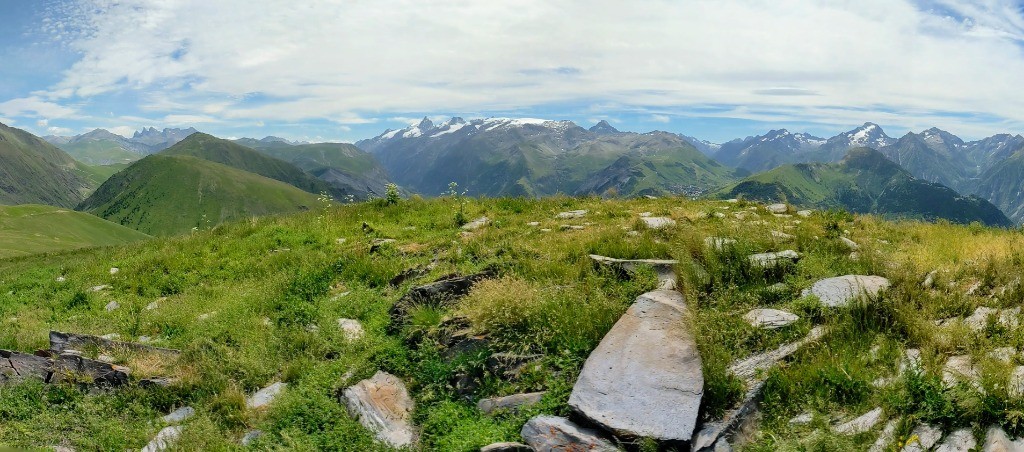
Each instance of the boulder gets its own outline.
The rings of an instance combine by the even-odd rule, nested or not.
[[[402,381],[399,378],[379,370],[373,377],[359,382],[343,391],[342,400],[349,414],[358,420],[362,425],[375,434],[377,439],[395,448],[410,446],[416,442],[417,434],[412,424],[412,414],[414,403]]]
[[[880,276],[847,275],[819,280],[810,287],[802,292],[802,296],[814,295],[819,298],[823,305],[830,307],[838,307],[845,306],[854,300],[865,297],[874,298],[883,290],[888,288],[890,284],[889,280]]]
[[[644,266],[652,268],[658,277],[659,285],[659,289],[671,290],[675,288],[676,282],[675,266],[679,263],[677,260],[666,260],[648,259],[626,260],[607,257],[591,254],[589,256],[596,264],[615,268],[628,274],[634,273],[639,268]]]
[[[693,334],[688,325],[692,317],[681,294],[675,291],[659,290],[641,295],[605,336],[586,361],[571,394],[568,404],[574,410],[595,423],[620,436],[647,437],[658,440],[689,441],[695,428],[704,383],[700,357]]]
[[[766,206],[766,209],[770,212],[774,214],[785,214],[788,210],[788,206],[783,203],[777,203]]]
[[[600,436],[597,431],[581,427],[566,419],[553,416],[538,416],[529,420],[522,428],[521,435],[525,443],[538,452],[568,452],[572,451],[601,452],[618,452],[619,450],[615,445]]]
[[[248,409],[258,409],[263,408],[269,405],[284,391],[288,384],[281,382],[276,382],[258,391],[247,399],[246,404]]]
[[[662,229],[674,226],[677,224],[675,220],[667,217],[642,217],[641,219],[644,223],[647,228],[652,229]]]
[[[981,451],[986,452],[1017,452],[1024,451],[1024,440],[1019,439],[1013,442],[1003,429],[997,426],[992,426],[987,431],[985,441]]]
[[[560,219],[566,219],[581,218],[585,216],[588,212],[587,210],[575,210],[571,211],[563,212],[557,214],[555,218]]]
[[[357,340],[363,337],[365,333],[363,326],[358,320],[352,319],[340,318],[338,321],[339,326],[346,340],[351,341]]]
[[[461,228],[466,231],[471,231],[479,229],[489,224],[490,220],[487,216],[483,216],[463,225]]]
[[[477,403],[478,410],[485,414],[490,414],[496,411],[501,410],[515,411],[523,407],[533,405],[540,402],[546,392],[535,392],[531,393],[518,394],[501,397],[482,399]]]
[[[797,262],[800,258],[800,254],[795,251],[791,250],[784,250],[786,251],[763,253],[755,254],[748,257],[751,264],[756,267],[767,268],[775,267],[780,265]]]
[[[480,452],[534,452],[533,448],[525,444],[514,442],[501,442],[499,443],[495,443],[485,446],[480,449]]]
[[[181,435],[182,430],[182,426],[170,426],[162,429],[158,433],[140,452],[159,452],[167,450],[171,448]]]
[[[924,452],[929,450],[942,438],[942,432],[940,428],[924,424],[919,424],[912,430],[911,434],[901,452]]]
[[[852,420],[834,427],[833,430],[837,433],[851,435],[866,432],[870,430],[881,421],[883,414],[882,408],[878,407]]]
[[[5,350],[0,350],[0,384],[10,382],[19,382],[26,378],[34,378],[48,383],[52,370],[52,362],[49,358]]]
[[[799,316],[785,311],[773,309],[753,309],[742,317],[755,328],[768,329],[778,329],[789,325],[799,320]]]
[[[950,433],[935,450],[935,452],[968,452],[977,448],[977,442],[971,429],[963,428]]]

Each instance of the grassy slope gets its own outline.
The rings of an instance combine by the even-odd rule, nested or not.
[[[184,233],[195,227],[202,229],[226,221],[254,216],[292,212],[317,205],[317,197],[285,183],[194,157],[157,154],[143,159],[111,177],[77,208],[148,234],[165,235]]]
[[[0,206],[0,258],[88,247],[116,245],[150,238],[147,235],[89,214],[50,206],[34,205],[21,205],[17,206]]]
[[[75,171],[81,165],[64,152],[41,139],[22,130],[0,124],[0,204],[18,204],[35,203],[66,207],[73,207],[84,198],[92,186]]]
[[[1021,433],[1013,417],[1024,408],[1024,400],[1007,398],[1006,389],[986,384],[986,397],[966,386],[946,390],[937,385],[944,357],[965,353],[980,357],[996,346],[1024,346],[1024,330],[989,328],[977,335],[937,328],[932,320],[969,314],[977,305],[1008,307],[1024,304],[1024,287],[1013,282],[1024,254],[1024,235],[1014,231],[817,214],[798,223],[759,211],[765,225],[714,218],[709,213],[748,209],[749,205],[667,198],[629,201],[553,198],[538,201],[503,199],[472,201],[464,206],[468,218],[486,214],[494,223],[471,237],[461,237],[452,219],[459,203],[453,200],[406,201],[394,206],[372,203],[241,222],[186,236],[119,247],[0,261],[0,348],[29,351],[45,347],[48,329],[154,338],[158,344],[186,350],[179,384],[160,390],[127,389],[90,394],[75,388],[24,384],[6,388],[0,400],[0,446],[45,447],[66,441],[80,450],[139,448],[162,427],[152,421],[177,406],[192,405],[199,413],[187,423],[181,444],[196,450],[234,449],[242,432],[253,427],[267,432],[258,447],[309,450],[382,450],[337,401],[338,390],[382,369],[406,379],[417,401],[415,417],[426,450],[471,450],[494,441],[517,439],[522,422],[535,413],[566,414],[568,393],[586,356],[638,293],[654,287],[653,275],[630,281],[594,269],[585,257],[589,252],[621,257],[672,257],[682,260],[680,281],[692,311],[705,370],[704,410],[718,412],[741,391],[723,372],[727,363],[803,335],[814,324],[825,324],[831,332],[819,345],[806,348],[788,367],[770,372],[760,433],[752,434],[751,450],[865,450],[877,433],[842,438],[831,433],[823,416],[806,426],[791,426],[787,419],[805,410],[848,419],[880,404],[890,414],[951,427],[1002,424]],[[430,339],[447,311],[419,310],[410,327],[389,335],[387,309],[412,286],[448,273],[472,271],[497,264],[504,278],[481,286],[453,310],[471,316],[473,329],[490,337],[491,351],[543,352],[541,366],[513,382],[479,373],[486,355],[465,354],[447,362]],[[894,280],[891,292],[866,306],[825,312],[797,294],[818,278],[848,273],[879,274]],[[473,408],[476,398],[542,389],[550,391],[542,404],[517,415],[482,416]],[[747,252],[795,248],[805,257],[787,271],[766,275],[751,270],[740,257]],[[757,331],[739,317],[753,306],[786,309],[802,316],[797,324],[778,331]],[[925,374],[877,389],[870,382],[891,375],[905,346],[923,349]],[[245,410],[242,396],[280,378],[290,384],[286,394],[265,413]],[[629,237],[623,227],[635,227],[640,211],[672,216],[686,226]],[[571,209],[589,209],[586,231],[557,231],[555,213]],[[386,282],[402,270],[436,260],[439,266],[427,276],[392,289]],[[367,338],[350,344],[341,338],[336,318],[357,318],[367,326]],[[481,377],[479,389],[467,400],[453,393],[452,378],[460,370]],[[737,250],[717,253],[703,248],[703,238],[714,235],[738,238]],[[843,229],[862,246],[859,259],[851,259],[837,236]],[[921,290],[922,275],[939,268],[936,291]],[[397,242],[372,255],[367,253],[373,238],[394,238]],[[769,232],[778,229],[797,235],[794,244],[775,243]],[[984,361],[991,382],[1007,376],[1009,369]],[[900,423],[897,440],[906,439],[913,422]],[[84,288],[110,283],[112,290],[93,294]],[[962,295],[975,280],[982,284],[974,296]],[[107,313],[102,307],[116,299],[123,308]],[[781,280],[788,289],[773,292],[764,288]],[[699,262],[708,274],[686,270]],[[113,265],[122,269],[116,276],[106,272]],[[159,299],[155,310],[141,309]]]
[[[292,163],[302,169],[312,173],[324,168],[335,168],[345,170],[357,174],[365,173],[381,169],[380,164],[369,154],[348,143],[321,143],[294,145],[279,142],[267,143],[257,143],[250,147],[272,157]]]
[[[124,149],[119,143],[111,140],[92,140],[75,143],[71,143],[58,146],[76,160],[89,165],[106,165],[130,163],[141,159],[144,155]]]

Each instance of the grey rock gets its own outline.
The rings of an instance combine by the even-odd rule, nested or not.
[[[514,442],[502,442],[500,443],[495,443],[485,446],[480,449],[480,452],[534,452],[533,448],[525,444]]]
[[[286,388],[288,384],[281,382],[276,382],[266,387],[261,389],[247,399],[246,404],[249,409],[259,409],[270,405]]]
[[[376,253],[381,250],[384,246],[392,244],[397,241],[393,239],[383,239],[379,238],[375,239],[371,242],[371,246],[368,253],[372,254]]]
[[[908,442],[900,452],[924,452],[929,450],[942,438],[942,432],[940,428],[924,424],[918,424],[912,431]]]
[[[402,381],[393,375],[380,371],[373,376],[343,390],[342,400],[349,414],[358,420],[362,425],[375,434],[377,439],[393,447],[399,448],[413,445],[417,439],[417,434],[412,422],[412,414],[414,403]]]
[[[119,308],[120,304],[116,301],[110,301],[104,308],[107,312],[111,312]]]
[[[789,241],[794,240],[797,236],[779,231],[771,231],[772,238],[777,240],[784,241]]]
[[[471,231],[479,229],[489,224],[490,220],[487,216],[483,216],[463,225],[461,228],[466,231]]]
[[[942,379],[943,383],[949,387],[955,386],[959,381],[965,381],[980,389],[980,375],[979,370],[974,364],[971,355],[959,355],[950,357],[943,366]]]
[[[704,241],[706,247],[710,248],[717,251],[720,251],[728,247],[736,244],[738,242],[736,240],[731,238],[717,237],[707,237]]]
[[[363,326],[358,320],[352,319],[340,318],[338,321],[339,326],[346,340],[352,341],[357,340],[363,337],[365,333]]]
[[[692,437],[703,392],[703,377],[700,357],[693,334],[687,326],[691,316],[682,295],[676,291],[659,290],[641,295],[605,336],[586,361],[572,392],[568,403],[576,412],[617,435],[649,437],[658,440],[688,441]]]
[[[518,394],[501,397],[483,399],[478,402],[477,406],[478,410],[485,414],[490,414],[496,411],[501,410],[515,411],[520,408],[536,404],[540,402],[546,392],[536,392],[532,393]]]
[[[241,439],[241,445],[247,447],[260,438],[266,434],[261,430],[250,430],[245,433]]]
[[[898,419],[893,419],[887,422],[879,436],[868,450],[868,452],[882,452],[886,450],[887,446],[892,443],[895,438],[896,431],[898,424]]]
[[[162,418],[162,422],[169,424],[178,424],[194,416],[195,412],[194,408],[186,406],[173,411],[167,415]]]
[[[158,347],[130,342],[124,342],[115,340],[105,337],[55,331],[50,331],[49,335],[50,345],[50,350],[55,353],[61,353],[67,349],[80,350],[93,347],[103,351],[109,351],[128,350],[136,352],[149,353],[172,356],[178,356],[181,352],[178,350]]]
[[[140,452],[158,452],[167,450],[171,448],[181,435],[182,431],[182,426],[170,426],[162,429],[158,433]]]
[[[788,206],[783,203],[778,203],[776,204],[772,204],[765,207],[770,212],[774,214],[785,214],[788,210]]]
[[[856,251],[860,249],[860,246],[856,243],[850,239],[846,237],[840,237],[840,241],[845,245],[852,251]]]
[[[588,212],[587,210],[575,210],[571,211],[558,213],[555,218],[560,219],[566,219],[581,218],[585,216]]]
[[[872,298],[877,296],[881,291],[888,288],[890,284],[889,280],[880,276],[847,275],[819,280],[810,287],[802,292],[802,296],[814,295],[819,298],[823,305],[830,307],[839,307],[844,306],[857,299],[864,297]]]
[[[564,418],[549,416],[538,416],[529,420],[522,428],[521,435],[525,443],[538,452],[569,452],[573,451],[602,452],[619,452],[618,448],[607,440],[601,437],[597,431],[581,427]]]
[[[964,428],[955,431],[946,436],[942,443],[935,449],[935,452],[968,452],[977,448],[977,442],[971,429]]]
[[[1024,397],[1024,366],[1016,366],[1011,373],[1007,389],[1008,391],[1008,395],[1013,398],[1019,398]]]
[[[799,316],[785,311],[773,309],[753,309],[743,316],[744,320],[756,328],[769,329],[778,329],[789,325],[799,320]]]
[[[641,219],[644,223],[647,228],[652,229],[662,229],[670,227],[676,226],[676,221],[670,218],[666,217],[642,217]]]
[[[1024,441],[1020,440],[1012,441],[1003,429],[997,426],[992,426],[987,431],[985,441],[982,448],[982,452],[1024,452]]]
[[[414,307],[420,305],[435,307],[448,307],[467,294],[475,284],[485,279],[493,278],[497,273],[491,269],[486,269],[481,272],[465,276],[447,275],[432,283],[412,288],[409,292],[393,305],[389,312],[392,320],[392,328],[396,328],[405,322],[409,310]]]
[[[675,267],[679,262],[676,260],[664,260],[648,259],[628,260],[618,259],[591,254],[589,257],[597,264],[612,267],[629,274],[635,273],[639,267],[651,267],[655,272],[659,281],[659,289],[673,290],[676,285],[676,278]]]
[[[851,435],[865,432],[870,430],[881,421],[883,412],[880,407],[872,410],[852,420],[834,427],[833,430],[838,433]]]
[[[742,379],[749,382],[755,380],[760,372],[770,369],[794,353],[806,344],[820,338],[824,335],[825,329],[821,326],[816,326],[802,339],[782,346],[774,350],[749,357],[739,361],[730,366],[729,371],[733,374]]]
[[[48,383],[71,382],[80,382],[84,380],[98,386],[120,386],[128,383],[130,370],[127,368],[95,360],[88,359],[78,355],[62,354],[53,358],[53,370]]]
[[[935,279],[937,275],[938,271],[934,270],[927,274],[921,286],[925,289],[930,289],[934,288],[935,283]]]
[[[809,217],[812,215],[813,211],[811,210],[799,210],[801,211],[797,211],[797,215],[803,217]]]
[[[49,358],[5,350],[0,350],[0,383],[13,382],[18,382],[28,378],[32,378],[48,382],[52,371],[52,362]]]
[[[790,250],[784,250],[786,251],[762,253],[752,255],[748,258],[752,265],[756,267],[769,268],[798,261],[800,259],[800,255],[796,251]]]
[[[730,443],[724,438],[720,438],[715,444],[713,448],[713,452],[732,452],[733,449]]]
[[[109,285],[98,285],[90,288],[90,291],[95,292],[97,292],[107,290],[111,288],[111,286]]]
[[[804,412],[790,419],[788,423],[791,425],[805,425],[810,423],[813,419],[812,413],[808,412]]]
[[[575,231],[586,230],[585,226],[579,225],[560,225],[559,229],[563,231]]]

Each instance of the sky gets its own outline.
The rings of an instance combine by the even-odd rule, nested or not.
[[[424,118],[525,117],[574,120],[585,128],[603,119],[623,131],[667,130],[717,142],[783,128],[828,137],[870,121],[880,124],[892,137],[937,126],[970,140],[998,133],[1024,133],[1024,3],[1020,0],[496,0],[216,0],[0,0],[0,122],[41,135],[75,135],[98,127],[129,136],[140,127],[191,127],[223,137],[260,137],[271,135],[302,141],[356,141]]]

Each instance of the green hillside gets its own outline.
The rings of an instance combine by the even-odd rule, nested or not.
[[[659,340],[629,351],[659,359],[664,369],[699,370],[703,383],[698,427],[721,418],[749,389],[760,388],[756,414],[740,433],[728,437],[739,451],[866,451],[887,429],[894,451],[914,437],[920,424],[946,433],[963,428],[981,444],[989,426],[1001,426],[1013,437],[1024,433],[1018,420],[1024,401],[1008,384],[1019,362],[1020,327],[1014,310],[1024,305],[1024,287],[1019,280],[1024,238],[1018,231],[943,223],[932,224],[821,212],[806,218],[774,217],[761,205],[669,197],[633,200],[555,197],[542,199],[441,199],[367,203],[237,222],[183,236],[64,254],[0,260],[0,348],[28,353],[48,347],[49,330],[101,335],[181,350],[181,355],[155,355],[117,348],[107,359],[131,369],[125,386],[97,390],[86,379],[54,384],[0,380],[0,449],[45,450],[59,446],[83,450],[139,450],[170,423],[160,419],[183,406],[195,409],[171,450],[240,450],[242,436],[258,430],[252,450],[390,451],[348,411],[340,399],[346,389],[382,370],[404,382],[414,403],[409,419],[418,432],[418,444],[404,450],[473,451],[498,441],[522,441],[522,426],[537,415],[570,416],[569,398],[587,359],[638,296],[657,287],[655,272],[642,266],[633,277],[594,264],[587,256],[676,259],[677,284],[686,310],[685,322],[658,322],[643,335],[683,327],[691,331],[699,361],[680,363]],[[849,275],[878,275],[891,281],[890,289],[847,306],[825,307],[817,296],[801,294],[822,278]],[[408,305],[406,322],[393,319],[393,307],[419,286],[453,274],[466,275],[492,268],[496,276],[476,284],[466,296]],[[807,337],[812,330],[822,333],[783,362],[755,374],[764,384],[754,386],[730,370],[734,364]],[[545,391],[536,405],[488,414],[477,408],[481,399]],[[783,310],[796,316],[792,324],[771,329],[753,327],[744,317],[754,308]],[[802,258],[769,270],[750,265],[747,254],[789,249]],[[673,450],[678,444],[621,436],[616,444],[627,450]],[[277,381],[288,386],[263,408],[247,407],[246,398]],[[853,435],[833,428],[878,408],[879,420]],[[969,376],[945,377],[947,364],[968,357],[979,370],[975,381]],[[454,220],[460,209],[467,218],[488,217],[493,223],[466,234]],[[655,230],[642,228],[641,212],[674,219],[678,226]],[[638,368],[636,381],[616,381],[616,387],[655,383],[664,391],[684,391],[647,377],[649,368]],[[347,340],[338,319],[356,319],[366,331],[362,337]],[[697,413],[650,401],[649,415]],[[736,242],[719,250],[705,245],[709,237],[729,237]],[[759,219],[719,218],[713,213],[758,212]],[[587,210],[583,219],[556,219],[559,211]],[[190,161],[188,157],[155,156],[146,161]],[[165,377],[162,384],[140,384],[153,376]],[[95,346],[81,351],[88,357],[101,357]],[[842,237],[861,245],[853,255]]]
[[[988,225],[1009,226],[1013,224],[995,205],[975,196],[963,196],[945,186],[915,178],[877,151],[865,147],[850,151],[841,162],[833,164],[818,163],[786,165],[746,178],[720,191],[717,195],[722,198],[743,197],[747,199],[777,202],[787,202],[798,206],[825,209],[843,209],[860,213],[873,213],[902,218],[945,219],[959,223],[981,222]]]
[[[317,196],[281,182],[214,162],[190,156],[157,154],[143,159],[111,177],[76,208],[151,235],[170,235],[186,232],[194,228],[205,229],[229,220],[309,209],[317,205]]]
[[[19,129],[0,124],[0,204],[14,205],[19,204],[43,204],[64,207],[73,207],[83,199],[92,187],[88,181],[82,178],[78,171],[81,165],[64,152],[38,137]]]
[[[88,165],[106,165],[130,163],[141,159],[144,155],[138,152],[134,152],[125,148],[122,143],[112,140],[92,140],[69,143],[57,146],[77,160]]]
[[[345,143],[318,143],[293,145],[278,141],[265,142],[251,139],[238,140],[236,141],[271,157],[286,161],[342,190],[349,191],[359,199],[364,199],[371,195],[381,198],[385,192],[385,185],[390,182],[386,172],[376,158],[351,144]]]
[[[268,156],[250,148],[206,134],[197,132],[165,150],[160,152],[161,155],[176,156],[190,156],[221,164],[244,171],[260,175],[289,184],[309,193],[318,194],[325,193],[332,194],[335,198],[344,197],[347,193],[332,186],[286,161]]]
[[[150,238],[147,235],[89,214],[51,206],[35,205],[21,205],[17,206],[0,206],[0,258],[89,247],[116,245]]]

